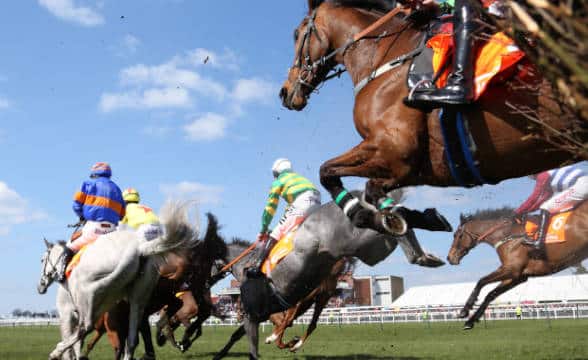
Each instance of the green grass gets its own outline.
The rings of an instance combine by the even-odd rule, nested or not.
[[[462,324],[457,322],[445,323],[392,324],[378,325],[325,325],[318,328],[302,350],[295,354],[280,350],[271,345],[260,344],[260,355],[266,359],[304,359],[308,360],[327,359],[335,360],[350,359],[388,359],[409,360],[432,359],[513,359],[521,360],[552,359],[588,359],[588,320],[559,320],[548,322],[544,320],[523,320],[519,321],[494,321],[480,324],[472,331],[461,331]],[[0,360],[45,359],[58,340],[58,329],[54,327],[18,327],[14,328],[0,328]],[[203,335],[185,355],[168,346],[156,349],[159,359],[208,359],[224,345],[234,328],[224,327],[206,327]],[[114,358],[107,342],[104,337],[90,358],[98,360]],[[247,345],[246,340],[240,340],[227,359],[246,359]],[[287,335],[301,334],[303,328],[299,326],[288,331]],[[269,334],[269,326],[261,334],[261,341]],[[144,354],[141,344],[136,356]]]

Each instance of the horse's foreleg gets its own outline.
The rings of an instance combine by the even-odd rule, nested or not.
[[[243,324],[245,328],[249,342],[249,360],[258,360],[258,340],[259,322],[251,320],[249,316],[245,316]]]
[[[219,360],[225,357],[234,344],[246,334],[245,326],[241,325],[231,336],[228,342],[219,353],[214,356],[213,360]]]
[[[156,357],[152,340],[151,334],[151,330],[150,325],[148,319],[148,314],[144,314],[144,315],[140,324],[139,331],[140,331],[144,346],[145,354],[142,358],[142,360],[155,360]]]
[[[282,318],[282,320],[277,328],[272,335],[272,337],[275,333],[275,341],[278,348],[283,349],[290,346],[287,344],[283,344],[283,337],[286,329],[291,326],[299,310],[300,306],[300,301],[296,306],[291,308],[287,310],[285,314]]]
[[[474,328],[474,323],[480,319],[483,316],[484,312],[489,304],[500,295],[513,288],[521,283],[526,281],[528,279],[525,277],[519,277],[514,279],[511,278],[503,280],[500,284],[487,295],[483,302],[473,315],[467,320],[464,326],[464,330],[468,330]]]
[[[468,316],[470,311],[473,307],[478,297],[480,292],[483,287],[489,284],[497,281],[501,281],[509,278],[513,275],[502,266],[490,274],[489,274],[481,278],[477,283],[461,311],[460,310],[459,318],[464,318]]]

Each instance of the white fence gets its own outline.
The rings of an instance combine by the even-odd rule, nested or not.
[[[326,308],[319,319],[319,324],[330,324],[334,325],[357,324],[402,323],[411,322],[424,322],[465,321],[457,317],[461,307],[410,308],[395,309],[367,307],[348,307],[344,308]],[[521,306],[521,319],[573,319],[588,318],[588,303],[558,303],[556,304],[537,304]],[[0,327],[33,326],[51,326],[59,324],[59,319],[54,318],[48,319],[35,319],[20,318],[16,319],[0,319]],[[485,313],[485,320],[509,320],[517,318],[515,306],[509,305],[507,306],[491,306]],[[206,321],[205,325],[225,326],[238,324],[237,317],[233,314],[223,321],[212,317]],[[296,324],[307,324],[311,321],[313,308],[296,320]]]

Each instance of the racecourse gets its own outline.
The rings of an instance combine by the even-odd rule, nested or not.
[[[271,345],[260,344],[260,355],[266,359],[329,359],[333,360],[352,359],[366,360],[371,359],[423,360],[428,359],[534,359],[588,359],[588,320],[513,320],[480,322],[473,331],[461,331],[461,323],[453,322],[427,323],[410,323],[375,325],[324,325],[319,327],[302,350],[295,354],[280,350]],[[28,326],[24,327],[0,328],[0,360],[46,359],[48,354],[58,340],[58,327]],[[234,328],[223,326],[204,327],[204,334],[187,353],[181,354],[167,345],[156,349],[158,358],[167,360],[184,359],[210,359],[214,353],[220,349]],[[110,360],[114,357],[104,337],[90,359]],[[246,359],[247,344],[242,339],[233,349],[228,359]],[[300,334],[303,328],[299,326],[289,330],[287,335]],[[265,327],[265,332],[261,333],[262,341],[269,333],[269,327]],[[142,343],[137,353],[137,358],[143,354]]]

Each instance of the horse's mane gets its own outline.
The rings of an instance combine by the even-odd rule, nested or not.
[[[468,214],[460,214],[460,223],[462,224],[469,221],[476,220],[494,220],[504,218],[512,218],[514,215],[514,208],[505,206],[497,209],[487,209],[477,210],[476,212]]]
[[[249,246],[251,245],[251,242],[248,241],[244,239],[237,237],[233,237],[231,243],[231,245]]]
[[[225,241],[219,233],[220,228],[217,218],[211,213],[206,213],[208,223],[206,232],[203,239],[194,247],[193,254],[197,254],[201,252],[204,252],[206,256],[213,260],[223,258],[227,252],[227,247]]]
[[[337,6],[347,7],[351,7],[365,9],[370,11],[372,10],[382,12],[387,12],[391,10],[396,7],[396,0],[310,0],[310,10],[313,10],[323,3],[328,2],[333,4]]]

